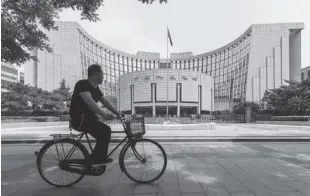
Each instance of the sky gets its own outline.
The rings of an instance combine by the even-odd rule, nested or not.
[[[169,49],[169,52],[186,52],[191,51],[194,55],[214,50],[227,44],[235,39],[243,33],[251,24],[293,22],[304,22],[305,28],[302,32],[302,67],[310,66],[310,0],[168,0],[167,4],[161,4],[157,1],[150,5],[143,4],[137,0],[104,0],[104,5],[98,11],[101,21],[96,22],[80,21],[80,12],[71,10],[64,10],[60,15],[60,20],[69,21],[78,21],[86,31],[98,40],[111,47],[131,54],[135,54],[139,51],[156,52],[161,52],[161,58],[166,58],[167,54],[167,33],[166,29],[168,25],[174,46]]]

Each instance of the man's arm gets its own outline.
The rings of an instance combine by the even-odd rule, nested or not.
[[[104,98],[104,97],[103,95],[100,99],[100,102],[109,110],[116,115],[120,116],[121,115],[111,104],[108,100]]]
[[[104,118],[108,120],[110,118],[109,115],[104,112],[92,98],[90,92],[85,91],[80,93],[79,94],[90,110],[96,114],[98,114],[102,116]]]

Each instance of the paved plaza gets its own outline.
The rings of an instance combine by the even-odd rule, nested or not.
[[[54,196],[74,195],[111,196],[127,196],[131,195],[138,196],[225,196],[310,196],[310,152],[309,143],[286,143],[282,142],[274,143],[253,143],[212,142],[206,143],[162,143],[168,155],[168,163],[166,172],[159,180],[152,184],[146,185],[137,184],[132,182],[120,171],[117,160],[108,166],[108,170],[103,176],[97,177],[86,176],[81,182],[71,188],[54,188],[44,182],[39,175],[36,169],[34,151],[39,149],[42,145],[33,144],[23,145],[2,145],[2,195],[14,195],[39,196],[43,195]],[[115,158],[119,153],[115,153]]]

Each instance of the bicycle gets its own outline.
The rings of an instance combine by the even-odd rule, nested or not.
[[[90,156],[88,151],[81,141],[85,134],[91,152],[93,149],[87,133],[84,131],[79,134],[59,134],[55,134],[49,135],[55,138],[43,145],[39,152],[34,152],[37,156],[37,160],[36,162],[40,176],[49,184],[58,187],[69,187],[81,181],[85,175],[95,176],[99,176],[105,173],[106,169],[106,165],[95,167],[91,165],[89,160]],[[160,144],[153,140],[143,138],[145,131],[144,117],[137,118],[133,118],[130,120],[125,120],[125,118],[121,118],[121,124],[123,125],[126,135],[123,140],[119,142],[117,146],[108,154],[108,159],[114,153],[116,149],[127,140],[127,142],[121,149],[118,160],[121,171],[125,173],[128,178],[137,183],[150,183],[155,181],[161,177],[165,171],[167,164],[167,157],[164,149]],[[48,157],[47,151],[52,150],[58,154],[50,157],[56,158],[56,166],[44,170],[45,165],[47,162],[44,158]],[[147,153],[151,148],[144,149],[145,144],[152,145],[159,150],[158,154],[163,158],[152,160],[151,155]],[[60,169],[61,177],[61,182],[58,182],[46,176],[50,173],[54,173],[51,171],[56,169]],[[156,175],[149,179],[143,179],[147,176],[144,170],[142,177],[141,174],[142,169],[146,169]],[[68,154],[65,153],[65,145],[73,146],[70,150]],[[71,175],[72,179],[67,181],[64,180],[64,174]],[[131,165],[126,163],[131,163],[133,166],[140,165],[138,169],[129,170]],[[80,151],[78,159],[77,157],[71,158],[76,150]],[[146,164],[153,164],[157,167],[154,169]],[[71,132],[73,130],[69,120],[69,126]],[[135,171],[139,173],[139,177],[134,175]],[[143,149],[138,148],[142,143],[143,145]],[[129,156],[132,151],[133,156]]]

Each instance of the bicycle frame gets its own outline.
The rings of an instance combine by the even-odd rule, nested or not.
[[[125,125],[124,120],[121,120],[121,122],[124,128],[124,132],[126,133],[126,136],[118,143],[116,147],[114,147],[112,151],[109,153],[108,153],[107,157],[109,158],[119,147],[121,145],[128,139],[128,143],[130,144],[133,151],[135,155],[140,161],[144,161],[144,158],[139,155],[136,150],[132,144],[133,144],[134,139],[133,137],[128,135],[126,124]],[[93,152],[93,149],[90,141],[88,136],[86,132],[84,132],[74,136],[79,139],[75,139],[79,142],[82,143],[81,141],[85,134],[87,141],[87,142],[90,148],[91,152]],[[64,159],[64,160],[68,160],[72,155],[76,149],[76,146],[73,146],[70,150],[69,152]],[[58,149],[56,144],[56,149],[58,155]],[[121,156],[122,151],[122,149],[120,154]],[[89,159],[89,157],[88,157],[85,159]],[[59,155],[58,156],[59,158]]]

